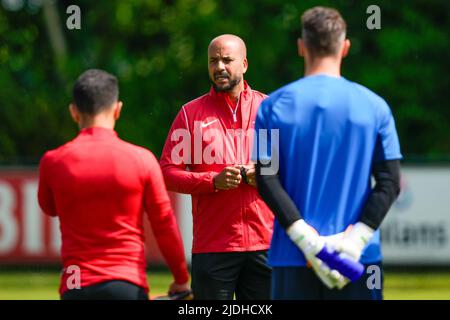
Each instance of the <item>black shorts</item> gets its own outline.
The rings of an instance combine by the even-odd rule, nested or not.
[[[365,271],[363,275],[359,280],[349,283],[342,290],[328,288],[324,285],[311,268],[303,267],[274,267],[272,278],[272,298],[276,300],[383,300],[383,270],[381,261],[369,265],[365,265]]]
[[[64,300],[148,300],[148,295],[143,288],[127,281],[117,280],[112,280],[84,287],[80,289],[72,289],[64,292],[60,299]]]
[[[234,296],[238,300],[258,300],[270,298],[271,269],[267,264],[267,251],[256,251],[252,252],[208,253],[192,254],[192,288],[195,299],[206,300],[204,299],[219,300],[232,300]]]

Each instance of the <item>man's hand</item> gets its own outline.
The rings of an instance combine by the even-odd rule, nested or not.
[[[325,242],[315,229],[309,225],[302,219],[296,221],[288,227],[286,231],[291,240],[300,248],[305,255],[307,259],[313,257],[322,249]]]
[[[256,187],[256,172],[255,165],[253,164],[248,164],[250,165],[245,165],[241,166],[245,169],[246,182],[250,185],[254,187]]]
[[[170,285],[168,292],[168,297],[173,300],[192,300],[192,293],[189,282],[187,282],[183,284],[178,284],[174,282]]]
[[[241,181],[242,177],[240,173],[240,166],[229,166],[224,168],[221,172],[214,177],[214,185],[216,189],[225,190],[234,189],[238,187]]]
[[[350,281],[349,279],[343,276],[335,270],[330,270],[330,268],[318,258],[316,258],[309,261],[312,267],[315,272],[324,284],[330,289],[336,288],[340,290],[346,286]],[[350,225],[345,232],[340,233],[321,237],[325,242],[329,246],[335,249],[343,239],[346,233],[351,230],[352,225]]]
[[[305,255],[306,258],[321,281],[330,289],[335,288],[342,289],[349,281],[336,270],[332,270],[322,261],[315,256],[322,249],[325,244],[324,237],[320,237],[316,230],[305,222],[304,220],[300,219],[293,223],[286,231],[290,238],[302,251]]]
[[[327,236],[322,236],[322,239],[324,239],[326,244],[336,250],[337,247],[341,245],[339,244],[343,239],[345,234],[351,229],[352,225],[350,225],[346,230],[346,231],[331,235]]]
[[[344,253],[356,261],[360,261],[359,260],[362,254],[363,250],[372,237],[375,230],[374,230],[362,222],[358,222],[350,228],[350,229],[343,233],[341,240],[337,237],[333,241],[333,246],[336,250]],[[334,236],[342,235],[338,234]]]
[[[351,281],[343,276],[336,270],[331,270],[324,262],[319,259],[315,257],[308,261],[311,266],[316,274],[323,283],[330,289],[336,288],[340,290]]]

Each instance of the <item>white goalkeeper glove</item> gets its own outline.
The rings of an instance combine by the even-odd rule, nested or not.
[[[308,261],[316,274],[323,283],[330,289],[336,288],[340,290],[351,281],[343,276],[336,270],[332,270],[322,261],[315,257]]]
[[[286,231],[290,239],[300,248],[307,258],[314,257],[322,249],[325,242],[320,236],[316,230],[308,224],[302,219],[296,221],[288,227]]]
[[[349,231],[351,227],[349,227],[346,231],[331,235],[327,236],[322,236],[322,239],[326,241],[324,242],[329,246],[336,250],[336,249],[341,241],[342,241],[347,230]]]
[[[375,231],[371,228],[365,224],[361,222],[357,222],[355,225],[351,226],[344,232],[329,236],[321,237],[325,242],[336,250],[344,253],[356,261],[359,261],[363,250],[372,237]]]
[[[327,287],[331,289],[336,287],[340,289],[344,287],[348,283],[348,279],[344,278],[337,270],[332,270],[322,261],[315,256],[322,250],[322,249],[325,244],[325,241],[322,236],[321,238],[315,229],[309,225],[302,219],[298,220],[288,227],[286,231],[291,240],[301,249],[305,256],[307,261],[311,264],[312,268],[320,279]]]

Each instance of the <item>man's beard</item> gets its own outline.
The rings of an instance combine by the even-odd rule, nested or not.
[[[233,90],[235,86],[239,84],[241,80],[241,78],[239,77],[235,78],[231,78],[230,76],[226,74],[225,76],[229,77],[228,78],[228,84],[222,86],[218,86],[213,80],[212,82],[213,86],[216,92],[228,92]],[[219,75],[215,75],[216,78]],[[223,76],[225,75],[224,74],[220,74]]]

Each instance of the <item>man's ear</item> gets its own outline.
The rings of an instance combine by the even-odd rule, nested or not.
[[[341,55],[343,58],[347,56],[350,48],[351,47],[351,43],[349,39],[345,39],[342,47],[341,54]]]
[[[243,63],[243,73],[245,74],[248,68],[248,62],[247,58],[244,58]]]
[[[115,105],[114,110],[114,120],[118,120],[120,117],[121,112],[123,104],[123,102],[122,101],[118,101]]]
[[[299,56],[304,57],[305,57],[305,49],[304,40],[303,42],[302,38],[298,38],[297,40],[297,44],[298,52]]]
[[[75,104],[71,103],[69,106],[69,111],[72,118],[75,123],[79,124],[80,122],[81,117],[80,113],[77,108]]]

